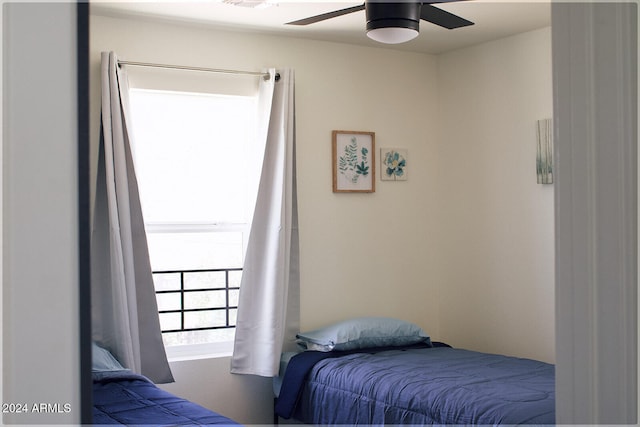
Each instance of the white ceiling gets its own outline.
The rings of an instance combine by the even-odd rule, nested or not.
[[[412,41],[398,45],[381,45],[368,39],[365,34],[365,12],[361,11],[306,26],[284,25],[288,22],[360,4],[364,1],[290,0],[280,0],[276,6],[255,9],[231,5],[219,0],[155,1],[91,0],[91,11],[95,14],[114,16],[134,16],[146,19],[167,19],[230,30],[247,31],[329,41],[390,48],[436,54],[544,27],[550,26],[550,0],[471,0],[452,3],[443,3],[436,6],[474,22],[473,26],[450,30],[422,21],[420,27],[420,35]]]

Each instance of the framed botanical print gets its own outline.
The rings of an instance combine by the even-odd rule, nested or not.
[[[355,193],[359,192],[368,193],[375,192],[375,132],[350,131],[332,131],[333,192]]]

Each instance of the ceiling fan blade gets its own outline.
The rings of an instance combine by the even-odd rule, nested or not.
[[[287,23],[287,25],[307,25],[322,21],[344,15],[355,12],[364,10],[366,5],[362,4],[362,5],[355,6],[322,14],[315,16],[291,22]]]
[[[453,29],[473,25],[473,22],[467,20],[458,16],[423,2],[421,12],[421,19],[443,27],[449,29]]]

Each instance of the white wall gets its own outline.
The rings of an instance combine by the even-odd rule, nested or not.
[[[78,424],[80,420],[80,376],[79,323],[77,145],[76,14],[75,5],[68,3],[3,3],[3,85],[2,174],[3,178],[2,243],[3,248],[2,269],[3,304],[2,353],[2,403],[27,404],[26,411],[13,411],[8,407],[2,418],[2,423],[33,425],[40,424]],[[50,404],[45,411],[34,411],[34,406],[41,403]]]
[[[438,243],[438,283],[440,287],[440,332],[452,345],[535,358],[550,362],[554,361],[554,252],[553,185],[536,184],[536,120],[552,117],[552,78],[550,29],[546,28],[441,55],[438,59],[439,119],[437,202],[440,208]]]
[[[241,33],[216,31],[203,28],[94,16],[91,23],[92,111],[94,138],[97,142],[99,107],[99,51],[113,50],[124,60],[255,70],[270,66],[296,69],[297,155],[301,250],[301,327],[307,329],[357,315],[382,315],[399,317],[419,324],[435,338],[460,346],[479,347],[478,339],[461,331],[470,322],[477,322],[476,334],[484,334],[484,349],[551,359],[553,354],[553,253],[546,250],[553,247],[552,189],[535,185],[535,120],[551,116],[550,43],[547,30],[440,57],[390,50]],[[246,423],[271,422],[270,380],[229,375],[227,358],[203,361],[177,362],[172,365],[177,382],[165,388]],[[377,182],[375,194],[334,194],[331,190],[331,133],[333,129],[375,131],[377,147],[397,147],[409,149],[409,180],[405,182]],[[479,87],[488,79],[466,74],[461,82],[448,79],[447,72],[455,73],[454,62],[469,67],[484,50],[502,61],[501,48],[519,76],[501,75],[504,92],[515,95],[506,117],[489,117],[497,127],[507,127],[507,133],[492,133],[481,114],[505,112],[498,99],[490,104],[472,99],[474,108],[455,105],[452,94],[458,92],[458,84],[468,88],[472,96],[492,98]],[[494,153],[504,164],[505,183],[469,160],[469,149],[478,156]],[[520,247],[496,251],[496,237],[521,240]],[[453,235],[459,243],[471,246],[463,257],[451,241]],[[499,275],[500,255],[514,267]],[[512,333],[516,329],[536,333],[533,345],[526,336]],[[499,226],[512,216],[522,216],[505,231]],[[512,324],[511,330],[488,327],[501,321]],[[543,76],[532,80],[530,66],[542,72]],[[524,200],[518,202],[502,195],[506,190]],[[520,293],[535,301],[523,305],[517,297]],[[484,306],[478,308],[467,302],[470,295]],[[521,169],[534,172],[526,177],[513,175]],[[470,206],[462,203],[465,196],[478,202]],[[466,276],[457,274],[472,267],[473,274]],[[484,65],[500,71],[498,62]],[[495,298],[483,298],[480,287]],[[512,142],[519,145],[513,150],[504,149]],[[481,266],[493,261],[493,271]],[[248,402],[244,392],[254,390]],[[486,148],[473,150],[473,142]],[[490,224],[490,230],[475,229]],[[489,323],[481,318],[486,310]],[[514,54],[519,48],[528,53]]]
[[[436,283],[428,279],[432,274],[435,247],[433,241],[435,178],[435,143],[437,95],[435,59],[424,55],[336,44],[203,29],[101,17],[93,17],[91,24],[93,131],[97,130],[99,102],[99,52],[113,49],[122,59],[221,68],[256,70],[269,66],[294,68],[296,73],[297,154],[302,289],[301,293],[302,329],[308,329],[356,315],[383,315],[400,317],[417,323],[432,334],[437,334]],[[331,164],[331,133],[333,129],[375,131],[377,147],[407,147],[412,168],[407,182],[377,182],[375,194],[333,194],[332,189]],[[271,410],[270,392],[249,403],[243,398],[231,399],[227,405],[229,387],[245,387],[247,379],[229,375],[227,361],[174,364],[177,382],[167,388],[182,395],[193,394],[191,383],[208,376],[210,380],[197,400],[242,422],[271,422],[271,415],[259,409],[248,413],[243,405]],[[270,382],[254,378],[256,390],[269,390]],[[202,372],[195,367],[208,367]],[[229,386],[219,387],[220,381]]]

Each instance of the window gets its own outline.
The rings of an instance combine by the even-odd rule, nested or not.
[[[130,100],[133,133],[132,148],[156,291],[164,342],[169,354],[172,347],[189,345],[229,343],[233,341],[242,265],[255,201],[259,168],[257,155],[262,152],[255,144],[256,97],[135,89],[131,89]]]

